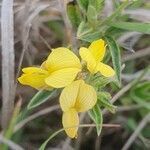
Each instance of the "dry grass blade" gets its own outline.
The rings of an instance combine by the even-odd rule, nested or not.
[[[150,56],[150,47],[147,48],[143,49],[142,49],[133,54],[129,54],[125,55],[122,59],[122,62],[131,61],[129,60],[137,59],[143,57]]]
[[[18,77],[20,72],[24,56],[26,50],[27,50],[29,40],[28,42],[28,40],[31,27],[32,23],[32,22],[37,15],[42,11],[51,5],[49,4],[45,4],[47,5],[37,5],[37,6],[30,15],[23,26],[22,38],[23,40],[23,49],[21,54],[19,63],[18,68],[17,77]],[[53,3],[52,6],[54,5]]]
[[[16,132],[29,122],[41,116],[51,112],[60,108],[59,105],[54,105],[56,106],[52,106],[39,111],[34,114],[33,114],[22,121],[18,123],[15,127],[14,132]]]
[[[14,31],[13,12],[13,0],[3,0],[2,4],[1,13],[1,31],[2,57],[2,88],[3,90],[2,95],[3,99],[2,114],[2,126],[4,130],[7,127],[13,111],[14,105],[14,95],[15,91],[14,84]]]
[[[138,21],[146,22],[149,23],[150,19],[150,10],[146,9],[133,9],[135,10],[127,9],[129,10],[125,10],[124,14],[126,14],[130,16],[130,18],[132,18]]]
[[[52,1],[48,4],[44,4],[40,3],[37,1],[30,3],[30,1],[27,1],[22,13],[19,15],[21,15],[20,17],[24,16],[25,23],[23,23],[23,30],[21,31],[22,33],[22,38],[21,36],[23,47],[19,62],[18,69],[16,77],[17,79],[19,76],[23,60],[25,53],[28,48],[29,42],[30,44],[29,37],[30,32],[32,25],[33,21],[39,14],[39,13],[49,7],[55,7],[56,5],[55,1]]]

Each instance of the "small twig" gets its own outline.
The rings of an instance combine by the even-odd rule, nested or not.
[[[101,148],[102,136],[102,135],[98,136],[97,137],[95,143],[95,150],[100,150]]]
[[[22,121],[17,124],[14,129],[14,132],[16,132],[24,126],[29,122],[41,116],[49,113],[60,108],[59,105],[54,105],[56,106],[52,106],[39,111],[32,115],[28,117]]]
[[[0,143],[2,143],[6,144],[13,150],[24,150],[24,149],[15,143],[7,139],[0,134]]]
[[[123,147],[122,150],[128,150],[129,148],[135,140],[138,135],[145,126],[150,119],[150,113],[148,114],[144,117],[144,118],[139,124],[135,131],[134,132],[127,141]]]
[[[120,124],[103,124],[102,127],[107,128],[120,128],[121,127]],[[78,126],[80,127],[96,127],[96,124],[82,124],[80,125]],[[73,127],[68,127],[71,128]]]

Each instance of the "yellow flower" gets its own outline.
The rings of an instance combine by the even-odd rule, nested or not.
[[[91,43],[91,44],[88,48],[82,47],[80,48],[79,52],[81,57],[87,64],[87,69],[93,74],[99,72],[103,75],[103,76],[108,77],[114,76],[115,72],[111,67],[101,62],[103,60],[105,53],[106,49],[105,42],[101,39],[99,40],[97,40]]]
[[[23,73],[23,75],[22,76],[18,78],[19,82],[24,85],[28,85],[37,89],[46,89],[47,87],[58,88],[64,87],[72,83],[72,81],[76,78],[77,74],[81,71],[81,66],[80,61],[76,55],[68,49],[63,47],[58,47],[60,48],[53,49],[52,51],[45,62],[39,68],[37,67],[29,67],[22,69]]]
[[[78,112],[84,112],[90,109],[96,104],[97,100],[97,96],[96,92],[93,87],[87,84],[82,80],[79,80],[75,81],[71,84],[66,87],[65,87],[60,96],[60,105],[63,111],[63,115],[62,120],[63,126],[65,130],[65,131],[69,137],[74,138],[77,136],[77,133],[79,122]],[[73,128],[70,128],[71,127]]]

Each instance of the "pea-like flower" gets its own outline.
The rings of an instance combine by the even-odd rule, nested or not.
[[[100,40],[97,40],[91,43],[91,44],[88,48],[82,47],[80,48],[79,52],[82,59],[83,60],[87,63],[87,69],[93,74],[98,73],[96,72],[100,72],[103,76],[108,77],[114,76],[115,72],[111,67],[101,62],[103,60],[106,50],[105,42],[102,39],[98,39]]]
[[[87,84],[82,80],[79,80],[75,81],[71,84],[66,87],[65,87],[60,96],[60,105],[63,111],[63,115],[62,120],[63,126],[65,130],[65,131],[69,137],[73,138],[77,137],[77,132],[79,124],[79,120],[78,113],[80,112],[84,112],[90,109],[96,104],[97,100],[97,96],[96,92],[93,87]],[[70,128],[71,127],[73,128]]]
[[[28,85],[37,89],[57,88],[59,88],[64,87],[72,83],[72,81],[76,78],[77,74],[81,71],[81,66],[79,58],[72,52],[68,49],[63,47],[58,47],[60,48],[53,49],[52,51],[45,62],[40,66],[42,67],[29,67],[22,69],[23,73],[18,79],[20,83],[24,85]]]

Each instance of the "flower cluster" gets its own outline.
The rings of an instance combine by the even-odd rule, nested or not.
[[[112,77],[115,73],[113,69],[109,66],[103,63],[102,62],[105,54],[106,48],[105,42],[101,39],[91,43],[91,44],[88,48],[82,47],[79,49],[79,53],[82,60],[81,64],[80,60],[73,52],[66,48],[62,47],[57,48],[52,50],[46,61],[44,61],[40,67],[29,67],[22,69],[23,73],[18,79],[20,83],[24,85],[28,85],[39,90],[41,89],[50,90],[54,88],[64,88],[60,96],[60,105],[62,109],[63,113],[62,122],[65,130],[68,136],[72,138],[76,137],[79,124],[79,120],[78,113],[86,111],[94,107],[97,101],[97,94],[93,86],[86,83],[85,78],[81,76],[85,72],[89,75],[93,75],[99,73],[106,77]],[[86,65],[87,70],[84,70],[82,67]]]

